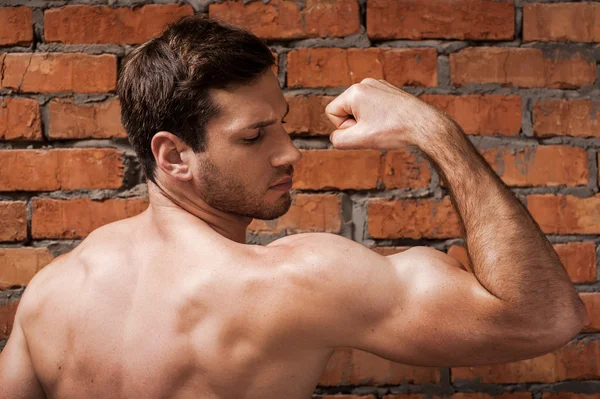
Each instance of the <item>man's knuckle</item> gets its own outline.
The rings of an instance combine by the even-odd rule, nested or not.
[[[376,79],[369,77],[365,78],[359,83],[364,84],[375,84],[379,82]]]

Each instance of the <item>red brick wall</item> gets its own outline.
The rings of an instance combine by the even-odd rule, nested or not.
[[[458,121],[497,173],[523,201],[555,247],[589,309],[591,320],[581,335],[560,350],[535,359],[501,365],[470,368],[425,368],[396,364],[358,350],[341,349],[333,356],[316,390],[315,397],[408,399],[447,395],[459,399],[509,398],[530,399],[600,398],[600,368],[600,285],[597,281],[597,252],[600,239],[599,149],[600,145],[600,85],[598,74],[600,31],[600,3],[515,0],[289,0],[253,1],[190,1],[177,4],[145,4],[144,0],[131,0],[137,7],[109,6],[110,1],[91,1],[52,2],[5,0],[0,11],[0,349],[7,340],[20,294],[33,275],[56,256],[70,250],[98,226],[141,212],[148,205],[139,165],[119,121],[119,104],[114,92],[119,63],[132,47],[157,34],[166,24],[190,13],[205,13],[247,28],[264,38],[278,58],[280,83],[291,105],[288,129],[305,156],[296,173],[297,200],[288,214],[274,222],[254,221],[248,235],[249,242],[266,243],[286,234],[311,231],[325,231],[346,236],[388,255],[415,245],[435,246],[467,264],[458,217],[448,198],[448,192],[431,166],[413,148],[391,151],[339,151],[331,148],[326,137],[333,129],[323,113],[326,104],[348,86],[366,77],[384,78],[446,111]]]

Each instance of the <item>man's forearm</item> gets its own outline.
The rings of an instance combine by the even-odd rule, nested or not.
[[[581,317],[586,312],[565,270],[552,246],[526,209],[495,173],[464,134],[459,127],[447,121],[447,127],[418,146],[430,159],[449,189],[452,201],[464,224],[467,248],[475,276],[489,292],[498,298],[519,308],[524,314],[534,314],[549,321],[558,317]]]

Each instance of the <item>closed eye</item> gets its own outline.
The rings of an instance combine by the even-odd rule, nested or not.
[[[244,143],[251,144],[256,142],[263,137],[264,132],[263,129],[259,129],[259,130],[258,134],[254,137],[250,138],[247,138],[242,140]]]

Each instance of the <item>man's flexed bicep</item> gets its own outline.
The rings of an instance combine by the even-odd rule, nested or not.
[[[294,322],[301,323],[306,331],[312,332],[315,343],[329,347],[353,347],[399,363],[429,366],[459,366],[489,364],[533,357],[548,352],[561,344],[553,341],[551,332],[532,329],[527,315],[520,313],[491,294],[477,281],[475,275],[460,268],[457,262],[445,253],[427,247],[416,247],[395,255],[384,257],[365,247],[342,237],[326,234],[306,234],[279,240],[289,246],[296,260],[305,263],[294,268],[289,299]]]

